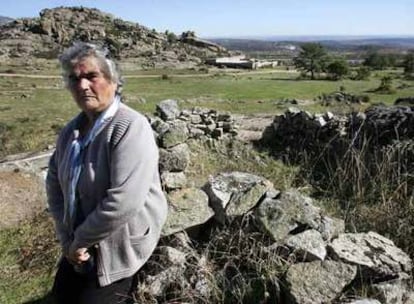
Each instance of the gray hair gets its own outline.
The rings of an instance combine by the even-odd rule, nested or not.
[[[67,87],[70,85],[70,81],[69,77],[73,70],[74,66],[78,63],[83,59],[89,57],[93,57],[97,59],[98,63],[103,74],[105,78],[117,84],[117,93],[120,94],[124,82],[117,65],[110,57],[109,49],[91,43],[81,42],[75,42],[72,46],[68,48],[59,56],[59,60],[62,68],[62,75],[64,80]]]

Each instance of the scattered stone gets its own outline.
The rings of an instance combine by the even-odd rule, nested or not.
[[[169,120],[173,120],[179,117],[180,111],[177,101],[172,99],[168,99],[162,101],[156,105],[156,112],[162,119],[167,121]]]
[[[266,233],[276,241],[280,241],[285,239],[288,236],[310,228],[318,230],[321,225],[322,218],[321,214],[321,210],[313,205],[312,199],[301,194],[295,190],[289,190],[275,197],[265,196],[255,211],[255,217],[263,230]]]
[[[322,218],[320,226],[318,230],[319,231],[320,231],[322,236],[325,241],[329,241],[336,237],[340,234],[345,232],[345,224],[344,220],[336,218],[332,218],[325,215],[323,215]]]
[[[163,135],[160,139],[161,146],[164,148],[170,148],[175,146],[179,144],[185,143],[186,141],[189,137],[189,133],[187,125],[187,123],[183,121],[179,120],[174,120],[172,124],[170,124],[168,129]]]
[[[188,189],[179,190],[168,193],[169,211],[166,223],[163,228],[163,235],[167,235],[184,230],[190,227],[205,223],[209,219],[213,216],[213,212],[208,205],[208,197],[204,191],[196,188],[186,188]]]
[[[159,161],[160,171],[162,172],[167,171],[172,172],[176,172],[185,171],[189,163],[190,159],[190,150],[187,144],[183,143],[185,144],[180,144],[169,149],[160,149],[159,151],[160,157]]]
[[[347,286],[355,277],[357,271],[355,266],[345,264],[340,262],[330,261],[317,261],[313,262],[293,264],[288,270],[286,276],[286,292],[291,301],[290,303],[310,304],[321,303],[329,303],[341,294],[345,286]]]
[[[163,187],[168,191],[178,189],[184,188],[187,182],[186,176],[185,176],[184,172],[163,172],[161,175],[161,179]]]
[[[225,224],[227,218],[239,215],[242,215],[253,208],[266,191],[270,190],[273,186],[271,182],[261,177],[252,174],[241,172],[231,172],[229,173],[221,173],[214,177],[210,177],[208,183],[203,188],[209,196],[209,201],[211,206],[215,212],[215,216],[218,221]]]
[[[296,257],[296,261],[302,261],[302,262],[319,260],[322,261],[325,259],[327,252],[326,253],[325,243],[320,233],[313,229],[305,230],[304,232],[290,236],[286,239],[285,244],[287,246],[291,249]]]
[[[342,301],[337,304],[383,304],[378,301],[374,299],[362,299],[354,300],[350,299],[346,299]]]
[[[370,292],[375,299],[379,300],[383,304],[403,304],[407,303],[406,300],[409,296],[411,290],[410,285],[411,284],[409,275],[405,274],[400,277],[401,278],[396,279],[371,285],[371,289]]]
[[[402,273],[410,273],[412,266],[412,262],[408,255],[394,245],[392,241],[374,232],[358,233],[354,234],[348,233],[342,234],[337,238],[333,240],[329,247],[335,257],[347,263],[357,265],[360,272],[360,276],[367,279],[386,280],[397,277]]]
[[[106,45],[114,57],[122,58],[121,67],[123,71],[141,68],[175,68],[179,69],[186,68],[194,68],[202,63],[202,58],[215,57],[219,54],[228,55],[227,50],[217,44],[194,37],[183,39],[176,37],[172,38],[171,33],[158,33],[140,24],[124,21],[109,14],[92,8],[78,7],[58,7],[58,8],[42,10],[37,18],[20,18],[3,25],[0,31],[2,39],[0,47],[0,60],[10,62],[10,60],[17,61],[27,65],[38,59],[46,59],[55,58],[61,52],[62,48],[71,45],[73,41],[91,41]]]

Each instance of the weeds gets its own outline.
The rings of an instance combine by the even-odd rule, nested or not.
[[[35,218],[22,223],[18,228],[6,229],[0,231],[0,303],[23,303],[45,295],[51,287],[52,279],[59,252],[58,246],[55,240],[53,228],[53,224],[46,211]],[[45,297],[45,301],[40,303],[48,303]]]
[[[168,273],[163,272],[162,279],[165,285],[162,292],[150,293],[151,288],[141,283],[136,296],[139,303],[221,303],[225,304],[242,303],[277,303],[280,295],[278,277],[281,277],[287,268],[287,262],[271,250],[267,249],[273,242],[255,229],[248,215],[236,219],[228,226],[224,227],[212,224],[203,234],[206,240],[193,241],[191,248],[183,249],[186,254],[186,261],[183,265],[170,267]],[[167,269],[156,252],[141,272],[146,276],[158,274]]]
[[[414,257],[414,241],[412,237],[414,230],[414,146],[413,141],[397,141],[391,145],[377,146],[364,136],[357,145],[353,140],[343,154],[338,150],[325,150],[316,158],[305,160],[302,169],[311,180],[311,184],[315,187],[321,196],[337,200],[340,204],[340,210],[350,230],[365,231],[373,230],[390,238],[401,248]]]

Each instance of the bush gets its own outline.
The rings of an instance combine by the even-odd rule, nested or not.
[[[348,64],[345,60],[341,59],[337,59],[328,64],[326,68],[326,70],[332,80],[339,80],[346,76],[349,72],[349,68]]]
[[[167,35],[167,39],[169,43],[173,43],[177,42],[178,38],[173,32],[168,32]]]
[[[371,75],[371,70],[370,68],[365,66],[360,66],[356,71],[356,75],[352,78],[355,80],[368,80]]]
[[[375,93],[376,92],[384,94],[391,94],[395,93],[395,91],[392,86],[392,80],[391,76],[387,75],[381,78],[381,82],[378,88],[375,89]]]

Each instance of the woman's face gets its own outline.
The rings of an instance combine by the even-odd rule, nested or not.
[[[69,89],[74,99],[80,108],[80,109],[84,111],[89,118],[92,119],[109,107],[114,97],[117,86],[115,83],[107,79],[101,70],[97,60],[95,57],[86,57],[74,65],[72,72],[69,76]]]

